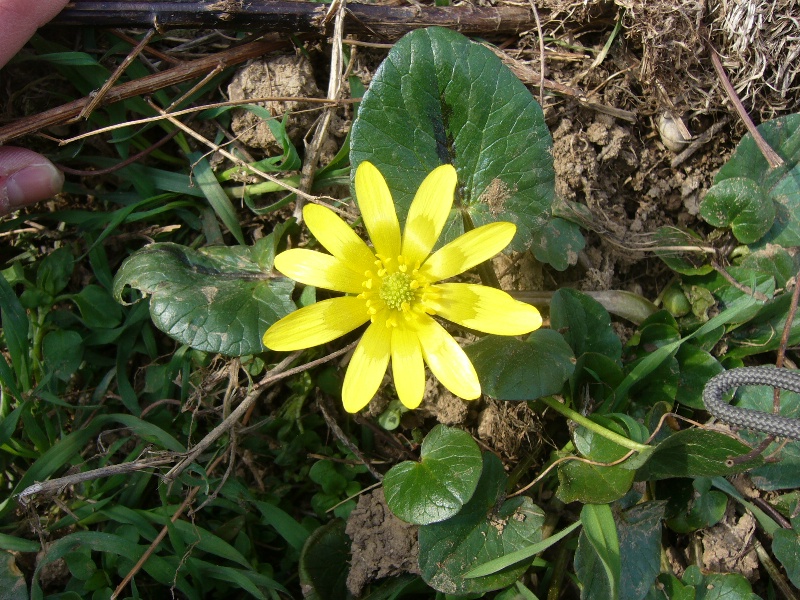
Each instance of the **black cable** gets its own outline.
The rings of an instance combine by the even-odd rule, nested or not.
[[[715,376],[707,382],[703,394],[703,400],[707,410],[719,420],[728,424],[768,433],[776,436],[800,440],[800,419],[793,419],[774,414],[732,406],[721,399],[723,394],[730,389],[741,386],[764,385],[794,392],[800,393],[800,372],[786,369],[766,366],[756,366],[731,369]]]

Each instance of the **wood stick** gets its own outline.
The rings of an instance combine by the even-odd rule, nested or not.
[[[125,0],[109,1],[74,0],[49,24],[56,27],[75,26],[154,28],[160,30],[172,28],[218,28],[242,30],[265,30],[288,33],[309,32],[323,32],[327,5],[305,1],[261,0],[227,0],[129,1]],[[445,7],[389,6],[348,2],[345,33],[370,34],[389,39],[396,39],[411,30],[429,26],[443,26],[465,33],[489,34],[493,33],[512,34],[535,28],[532,12],[526,8],[514,6],[482,7],[467,5]]]
[[[154,92],[165,87],[203,76],[214,69],[220,67],[225,68],[279,49],[289,42],[255,41],[189,62],[170,69],[113,87],[107,92],[102,101],[103,105]],[[89,96],[13,122],[0,128],[0,145],[20,136],[31,134],[51,126],[63,123],[79,115],[93,99]]]

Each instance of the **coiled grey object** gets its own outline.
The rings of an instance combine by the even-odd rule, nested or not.
[[[703,394],[703,400],[707,410],[718,419],[728,424],[759,431],[781,437],[800,440],[800,419],[793,419],[774,414],[732,406],[721,399],[723,394],[730,389],[741,386],[764,385],[794,392],[800,393],[800,372],[787,369],[763,366],[730,369],[715,376],[707,382]]]

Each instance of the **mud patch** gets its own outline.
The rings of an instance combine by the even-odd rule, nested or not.
[[[752,546],[756,526],[755,519],[747,513],[743,514],[737,521],[733,511],[730,506],[723,520],[718,524],[705,532],[702,539],[703,550],[702,561],[705,569],[713,572],[726,573],[739,573],[751,581],[759,580],[759,563],[755,550]]]
[[[307,59],[301,55],[295,56],[281,56],[251,63],[236,73],[228,87],[229,100],[244,100],[252,98],[279,97],[301,98],[308,97],[320,97],[320,91],[315,81],[312,67]],[[267,122],[248,110],[235,110],[232,122],[232,129],[241,142],[251,147],[264,149],[271,153],[278,153],[282,150]],[[292,100],[260,102],[256,104],[265,108],[275,117],[279,118],[286,113],[291,113],[286,128],[290,139],[297,146],[317,116],[316,112],[302,112],[311,106],[307,103]]]
[[[477,437],[502,456],[504,460],[513,461],[519,458],[521,449],[524,445],[528,450],[538,440],[541,427],[538,417],[526,402],[507,402],[488,399],[485,407],[478,417]]]
[[[349,516],[345,531],[352,541],[351,549],[352,561],[347,580],[348,590],[357,598],[369,583],[387,577],[400,575],[405,573],[420,574],[417,559],[418,555],[417,526],[405,523],[393,515],[386,504],[383,489],[379,488],[360,497],[356,507]]]

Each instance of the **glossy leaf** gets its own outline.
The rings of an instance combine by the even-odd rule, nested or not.
[[[655,582],[661,568],[661,522],[664,516],[665,502],[647,502],[632,507],[615,515],[620,553],[620,598],[628,600],[640,600],[644,598]]]
[[[406,461],[392,467],[387,473],[383,482],[387,504],[395,515],[406,522],[423,525],[439,522],[456,515],[471,498],[481,477],[482,462],[480,450],[470,435],[463,430],[437,425],[426,437],[422,444],[420,462]]]
[[[92,329],[99,328],[107,329],[116,327],[120,324],[123,313],[121,307],[106,289],[98,285],[90,284],[85,287],[70,299],[78,306],[82,318],[87,327]]]
[[[782,332],[785,326],[791,298],[791,294],[783,294],[760,306],[758,313],[741,327],[734,330],[728,337],[728,342],[731,347],[726,355],[730,359],[740,359],[746,356],[768,352],[778,348],[781,338],[776,332]],[[800,343],[800,320],[796,319],[791,324],[788,345],[793,346]]]
[[[719,182],[710,188],[700,206],[700,215],[707,222],[716,228],[730,228],[733,234],[740,243],[747,244],[756,242],[771,228],[775,218],[774,202],[768,197],[757,183],[744,177],[733,177]]]
[[[693,479],[678,479],[662,480],[655,483],[656,495],[668,502],[668,518],[666,522],[671,529],[679,533],[687,533],[715,525],[722,519],[728,503],[728,497],[722,492],[711,489],[711,478],[698,477]]]
[[[465,230],[465,219],[475,226],[495,221],[511,221],[519,226],[512,246],[519,251],[532,247],[538,258],[548,260],[561,269],[575,259],[584,242],[577,225],[552,217],[551,207],[555,198],[552,141],[541,109],[527,89],[490,50],[453,31],[435,27],[413,31],[396,43],[373,77],[369,90],[365,94],[351,132],[351,158],[353,169],[366,159],[377,165],[386,179],[403,222],[418,186],[430,171],[442,164],[453,163],[458,173],[459,184],[456,201],[440,243],[452,240]]]
[[[575,366],[572,350],[560,334],[550,329],[539,329],[530,334],[525,342],[510,337],[496,336],[487,336],[465,349],[476,370],[484,393],[494,398],[505,400],[528,400],[558,393],[574,371]]]
[[[741,456],[749,452],[750,447],[724,434],[710,430],[694,429],[687,429],[674,434],[659,443],[646,462],[637,472],[636,479],[648,481],[676,477],[690,477],[701,476],[706,477],[731,475],[750,469],[763,463],[763,457],[759,456],[739,464],[729,466],[725,463],[729,458]]]
[[[581,526],[581,521],[576,522],[555,534],[541,541],[523,549],[515,551],[483,564],[467,573],[466,577],[471,578],[492,574],[519,563],[532,559],[535,555],[539,554],[569,535],[576,529]]]
[[[621,341],[612,329],[609,314],[601,304],[589,296],[570,288],[562,288],[553,295],[550,307],[551,328],[562,334],[577,358],[588,351],[604,355],[613,360],[619,359],[621,355]]]
[[[604,466],[577,460],[569,460],[559,465],[558,470],[559,487],[556,494],[560,500],[566,503],[578,501],[588,504],[605,504],[621,498],[627,493],[634,481],[635,472],[623,465]],[[575,447],[582,457],[598,463],[611,463],[621,458],[628,453],[627,449],[584,427],[577,427],[574,436]],[[592,419],[613,432],[625,435],[626,433],[619,424],[605,417],[593,416]]]
[[[605,503],[612,502],[621,498],[630,490],[634,480],[635,472],[620,465],[608,466],[595,465],[575,460],[571,460],[559,465],[558,470],[559,485],[557,495],[561,501],[567,503],[575,501],[586,503]]]
[[[527,497],[518,497],[503,502],[507,480],[502,464],[494,454],[488,452],[483,454],[483,469],[478,487],[472,498],[457,515],[443,522],[422,526],[419,532],[420,557],[419,564],[423,579],[434,589],[449,594],[478,594],[502,588],[514,582],[527,569],[527,563],[491,575],[468,579],[464,576],[474,568],[489,561],[530,546],[540,541],[545,513]]]
[[[621,569],[619,539],[611,508],[608,504],[585,504],[581,512],[581,521],[583,528],[581,532],[575,557],[576,574],[581,582],[581,598],[618,598]]]
[[[45,257],[40,263],[37,271],[36,282],[37,287],[46,293],[52,296],[56,296],[66,287],[73,272],[74,260],[72,254],[65,246],[54,251]]]
[[[114,296],[120,302],[126,285],[135,288],[149,296],[151,318],[157,327],[178,341],[199,350],[237,356],[263,351],[261,336],[271,324],[295,309],[291,296],[294,285],[291,280],[273,275],[271,270],[275,242],[272,234],[250,247],[211,247],[197,250],[171,243],[152,244],[134,254],[123,263],[114,279]]]
[[[15,558],[15,554],[3,549],[0,553],[0,585],[3,600],[26,600],[29,598],[26,580],[24,575],[17,565]]]
[[[683,344],[676,354],[676,358],[680,369],[680,374],[675,401],[695,409],[705,410],[702,398],[702,391],[705,384],[712,377],[724,370],[720,362],[709,353],[693,344]]]
[[[696,565],[691,565],[686,570],[683,576],[683,583],[695,588],[694,600],[754,600],[759,597],[753,594],[750,584],[745,577],[737,573],[715,573],[703,574]]]
[[[762,240],[785,247],[800,246],[800,114],[792,114],[762,123],[757,127],[764,139],[784,161],[783,165],[773,169],[769,165],[750,134],[744,136],[729,160],[718,172],[712,190],[723,182],[731,179],[746,178],[758,185],[764,195],[772,201],[776,214],[774,222]]]
[[[773,244],[768,244],[763,248],[757,249],[743,258],[737,265],[751,272],[753,271],[771,276],[775,279],[775,285],[780,288],[785,288],[789,280],[795,276],[798,270],[795,260],[784,248]]]
[[[83,342],[81,336],[76,331],[57,329],[45,335],[42,345],[42,353],[46,368],[50,372],[57,378],[67,382],[79,367],[83,358]]]
[[[789,579],[795,587],[800,587],[800,535],[794,530],[780,529],[775,532],[773,537],[772,550],[775,556],[784,568]]]
[[[578,253],[585,248],[585,240],[579,229],[572,222],[559,218],[552,218],[538,233],[539,237],[535,241],[533,248],[534,256],[538,261],[549,264],[559,271],[566,270],[569,266],[577,263]]]
[[[350,539],[345,532],[345,522],[337,519],[318,528],[308,538],[300,556],[299,567],[299,576],[304,598],[312,600],[340,600],[348,597],[346,583],[350,557]]]

